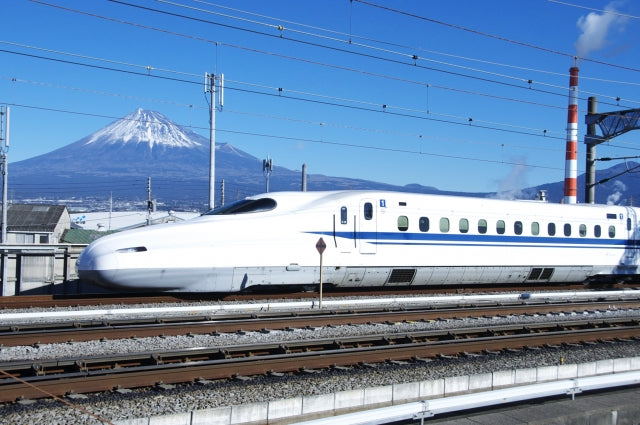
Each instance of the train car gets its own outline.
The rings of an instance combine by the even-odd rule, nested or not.
[[[631,207],[582,204],[554,204],[543,201],[510,201],[493,199],[376,191],[329,191],[325,192],[281,192],[261,194],[227,205],[185,222],[157,225],[104,236],[89,245],[76,261],[80,280],[114,289],[195,292],[236,292],[268,286],[312,286],[320,284],[320,255],[316,245],[321,238],[326,246],[323,255],[323,283],[337,287],[360,287],[483,284],[537,284],[600,280],[617,282],[631,279],[639,274],[638,209]]]

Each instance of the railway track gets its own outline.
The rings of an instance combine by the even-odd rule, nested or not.
[[[478,355],[509,350],[534,349],[565,344],[588,344],[605,341],[616,341],[640,338],[640,325],[637,319],[580,320],[522,325],[503,325],[365,336],[230,346],[214,348],[201,348],[110,356],[100,356],[36,361],[17,361],[0,363],[0,402],[9,402],[21,397],[34,398],[61,396],[70,392],[80,393],[106,391],[116,388],[127,388],[153,386],[161,382],[167,384],[200,382],[244,376],[299,372],[338,367],[357,367],[372,363],[391,362],[425,361],[441,356]]]
[[[231,314],[227,315],[144,318],[140,319],[120,319],[104,321],[88,320],[57,323],[16,324],[0,326],[0,347],[86,341],[102,339],[114,339],[201,334],[232,333],[246,331],[262,331],[298,328],[371,323],[387,323],[442,320],[461,318],[536,314],[565,313],[569,314],[589,310],[606,310],[614,306],[618,309],[640,309],[640,301],[626,301],[620,300],[615,302],[561,303],[507,305],[454,308],[429,308],[413,307],[374,309],[284,312]]]
[[[286,299],[303,299],[316,297],[317,293],[289,291],[291,292],[237,293],[230,294],[212,293],[187,293],[165,294],[161,295],[140,293],[120,294],[54,295],[27,295],[0,297],[0,309],[44,308],[113,305],[183,303],[215,301],[234,301],[261,300],[277,298]],[[502,285],[498,286],[484,285],[454,285],[436,288],[428,287],[383,289],[379,288],[354,289],[342,290],[335,289],[331,290],[325,289],[324,296],[329,297],[416,295],[422,294],[427,295],[452,293],[461,294],[524,291],[567,291],[594,290],[603,289],[603,286],[591,286],[580,283],[563,285],[549,286]],[[640,287],[640,283],[615,284],[615,289],[636,289]]]

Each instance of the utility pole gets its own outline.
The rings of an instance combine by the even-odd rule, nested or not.
[[[301,191],[306,192],[307,190],[307,167],[306,163],[303,163],[302,168],[302,176]]]
[[[586,184],[585,203],[595,203],[595,192],[594,187],[604,181],[595,182],[595,164],[597,160],[605,160],[604,158],[598,159],[595,158],[595,151],[596,145],[606,142],[631,130],[640,130],[640,108],[600,113],[597,112],[597,99],[589,97],[589,109],[585,118],[585,122],[587,126],[587,133],[585,137],[585,142],[587,146],[586,169]],[[596,134],[596,126],[601,130],[602,136]]]
[[[2,161],[2,175],[3,179],[2,186],[2,207],[1,244],[7,244],[7,214],[8,204],[7,199],[8,161],[9,139],[10,117],[10,109],[7,105],[6,107],[0,107],[0,142],[3,146],[1,155]]]
[[[148,177],[147,188],[148,195],[147,202],[147,217],[146,224],[148,227],[151,223],[151,217],[153,209],[153,203],[151,197],[151,179],[152,178]]]
[[[595,167],[596,155],[596,148],[598,141],[594,140],[594,136],[597,136],[595,123],[592,122],[587,125],[587,132],[585,136],[586,152],[586,162],[585,185],[585,203],[595,204],[595,185],[596,171]],[[593,115],[597,114],[597,98],[592,96],[588,98],[588,114]]]
[[[225,205],[225,183],[224,179],[222,179],[221,184],[221,200],[220,205],[223,206]]]
[[[220,74],[217,78],[215,74],[205,73],[205,93],[210,93],[209,111],[210,113],[210,159],[209,186],[209,208],[210,210],[215,208],[215,132],[216,92],[218,95],[218,105],[222,111],[223,102],[224,75]],[[220,85],[217,91],[216,89],[216,79]]]
[[[8,176],[8,160],[10,116],[10,109],[7,105],[6,107],[0,107],[0,145],[2,148],[2,152],[1,156],[2,160],[2,207],[1,242],[3,245],[7,245],[7,217],[8,203],[7,198]],[[9,291],[7,271],[8,271],[8,251],[3,248],[1,257],[2,273],[2,287],[1,296],[16,295]]]
[[[273,163],[272,159],[268,156],[266,157],[268,158],[263,160],[263,174],[265,175],[266,183],[266,191],[268,194],[269,190],[269,181],[270,175],[273,170]]]

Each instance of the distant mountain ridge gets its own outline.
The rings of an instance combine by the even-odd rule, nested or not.
[[[146,205],[147,179],[151,179],[153,198],[166,208],[204,211],[208,205],[209,140],[187,128],[178,125],[159,112],[139,109],[88,136],[54,151],[9,165],[9,189],[12,202],[65,203],[74,207],[99,210],[111,207],[109,200],[112,195],[116,201],[114,209],[129,209],[139,204]],[[225,202],[266,191],[261,160],[228,144],[216,144],[216,186],[224,179]],[[437,193],[485,197],[498,195],[489,193],[443,192],[434,187],[417,184],[398,186],[356,179],[310,174],[307,178],[307,190],[366,189],[405,191],[423,193]],[[614,200],[619,204],[628,204],[631,199],[640,200],[640,193],[633,175],[624,174],[596,188],[596,203],[603,203]],[[270,191],[301,190],[301,173],[276,166],[270,178]],[[533,199],[540,188],[547,190],[549,202],[561,202],[563,190],[563,181],[520,190],[518,197]],[[619,174],[626,164],[620,164],[597,173],[597,181]],[[219,204],[222,197],[221,188],[216,187],[216,198]],[[584,176],[579,176],[579,187],[584,187]],[[583,191],[579,195],[579,202],[585,197]]]

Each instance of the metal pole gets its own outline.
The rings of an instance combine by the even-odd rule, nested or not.
[[[272,159],[268,156],[267,159],[263,160],[263,174],[265,175],[266,181],[266,189],[265,187],[267,194],[269,191],[269,181],[270,175],[273,170],[273,163]]]
[[[2,155],[2,213],[2,224],[1,235],[2,243],[5,244],[7,243],[7,211],[8,207],[7,190],[8,168],[7,153],[3,152]]]
[[[585,203],[589,203],[591,204],[595,203],[595,188],[596,166],[595,167],[596,159],[596,147],[597,143],[595,138],[596,134],[596,124],[595,123],[587,125],[587,130],[585,138],[586,150],[586,164],[585,187]],[[597,97],[588,97],[588,114],[597,114]]]
[[[146,224],[148,227],[151,223],[152,206],[151,193],[151,179],[152,178],[148,177],[147,190],[148,194],[147,205],[147,217]]]
[[[209,208],[210,210],[215,208],[215,116],[216,106],[214,102],[215,100],[215,74],[208,74],[208,90],[210,93],[210,164],[209,187]]]
[[[302,168],[302,185],[301,190],[304,192],[308,191],[307,190],[307,167],[306,163],[303,163]]]
[[[8,161],[9,139],[10,115],[10,108],[7,106],[3,111],[0,107],[0,141],[4,140],[4,146],[0,145],[2,152],[2,206],[1,243],[7,245],[7,218],[8,202],[7,198],[8,176]],[[2,249],[2,292],[2,296],[15,295],[15,291],[9,291],[8,284],[8,250]],[[4,121],[4,126],[2,125]]]
[[[5,108],[0,109],[0,131],[0,141],[3,141],[2,152],[2,176],[3,180],[2,187],[2,212],[1,235],[1,242],[6,245],[7,241],[7,213],[8,205],[7,196],[8,162],[7,158],[8,154],[9,144],[10,111],[8,106]]]
[[[225,205],[225,181],[226,180],[222,179],[221,184],[221,200],[220,205],[223,206]]]
[[[316,249],[320,255],[319,286],[319,308],[322,309],[323,291],[323,253],[326,248],[326,244],[322,237],[316,242]]]
[[[324,254],[320,253],[320,261],[319,282],[319,309],[322,309],[323,293],[323,255]]]
[[[7,244],[7,211],[8,207],[7,196],[7,153],[3,151],[2,158],[2,175],[3,179],[2,188],[2,234],[1,236],[3,245]],[[15,292],[11,293],[8,287],[8,262],[9,256],[7,250],[2,249],[2,295],[4,296],[15,295]]]

